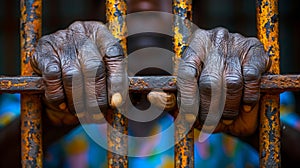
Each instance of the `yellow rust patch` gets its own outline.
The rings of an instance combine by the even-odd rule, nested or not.
[[[280,167],[280,118],[280,114],[279,95],[265,95],[261,98],[260,121],[260,167],[266,167],[270,165],[277,167]],[[265,49],[270,57],[272,64],[269,72],[273,74],[280,74],[279,59],[279,39],[278,28],[279,30],[278,21],[278,0],[257,0],[257,6],[256,10],[257,14],[257,24],[258,36],[259,40],[263,43]]]
[[[22,153],[22,167],[42,167],[43,154],[42,145],[42,126],[41,111],[42,109],[40,97],[39,95],[29,95],[21,94],[21,133],[22,141],[21,145]],[[20,25],[21,26],[20,33],[21,57],[21,75],[25,76],[29,76],[33,74],[33,70],[30,64],[30,58],[34,50],[34,47],[38,40],[41,36],[42,12],[42,0],[35,0],[29,1],[21,0],[20,3],[21,16]],[[20,83],[13,83],[10,81],[6,84],[11,87],[23,87],[29,84],[25,81]]]
[[[181,58],[181,54],[183,46],[187,45],[183,43],[183,36],[179,31],[179,27],[174,27],[174,49],[175,55],[177,58]]]
[[[126,38],[127,34],[127,27],[125,19],[127,12],[127,7],[126,0],[106,0],[106,16],[108,24],[109,29],[115,38],[119,39],[124,52],[125,56],[127,56],[127,42]],[[121,153],[127,153],[128,148],[127,141],[127,137],[114,137],[117,135],[110,135],[116,133],[108,127],[107,135],[108,137],[107,142],[108,148]],[[111,122],[111,126],[123,134],[127,134],[127,120],[120,112],[116,110],[112,113]],[[113,167],[119,167],[128,168],[128,163],[127,156],[123,156],[107,151],[108,161],[108,167],[112,168]],[[113,100],[115,105],[119,104],[116,100],[116,96]]]
[[[277,0],[261,0],[260,2],[260,6],[257,6],[257,23],[258,37],[260,41],[264,44],[265,49],[268,53],[272,61],[272,65],[269,71],[273,74],[279,74],[280,72],[279,61],[279,42],[278,37],[279,39],[278,33],[279,29],[278,18],[278,4]]]
[[[23,87],[29,84],[25,81],[16,83],[12,83],[12,81],[2,81],[0,82],[1,86],[3,86],[7,88],[16,87]]]
[[[269,165],[266,163],[270,163],[272,162],[277,164],[278,166],[280,163],[280,128],[280,123],[279,112],[280,106],[278,102],[279,102],[279,97],[276,95],[266,95],[262,97],[262,102],[263,100],[265,105],[261,106],[261,111],[260,115],[261,119],[260,126],[261,130],[260,131],[260,148],[261,154],[260,158],[261,158],[260,164],[263,165]]]
[[[107,0],[106,3],[106,15],[109,29],[114,36],[115,37],[120,40],[120,43],[124,51],[125,55],[127,55],[127,42],[126,38],[127,34],[127,27],[125,19],[125,17],[127,13],[127,6],[126,1],[122,0]]]
[[[190,31],[190,23],[186,20],[184,19],[192,20],[192,1],[190,0],[174,0],[173,3],[173,12],[176,16],[174,23],[173,30],[174,34],[173,41],[173,49],[175,53],[175,56],[173,61],[174,65],[173,75],[177,75],[179,60],[181,57],[184,50],[187,46],[187,41],[189,34],[183,34],[183,32],[187,33],[186,29],[187,30]]]

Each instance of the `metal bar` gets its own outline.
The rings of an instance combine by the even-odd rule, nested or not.
[[[175,16],[173,30],[174,34],[173,41],[173,45],[175,54],[174,61],[174,65],[173,76],[177,76],[179,61],[184,51],[188,44],[188,39],[191,33],[191,25],[190,25],[192,18],[192,0],[173,0],[173,13]],[[175,142],[176,142],[174,150],[175,153],[174,164],[176,168],[194,168],[194,128],[189,126],[193,123],[190,123],[186,120],[179,120],[183,122],[175,123]],[[188,114],[184,114],[183,117],[187,117]],[[178,109],[175,113],[178,114]]]
[[[108,157],[108,167],[111,168],[119,167],[126,168],[128,167],[128,156],[127,158],[128,150],[128,141],[127,136],[117,136],[123,134],[128,134],[128,119],[124,116],[123,116],[121,112],[116,109],[112,109],[109,113],[109,122],[113,129],[110,127],[108,127],[107,132],[107,143],[109,151],[107,155]],[[127,12],[127,4],[126,0],[106,0],[106,18],[108,23],[108,27],[112,34],[119,40],[125,54],[127,56],[127,42],[126,38],[127,32],[127,27],[125,19]],[[123,108],[122,110],[127,110]]]
[[[175,55],[174,63],[174,67],[173,76],[177,76],[179,61],[184,51],[188,44],[188,38],[190,37],[191,29],[190,31],[191,26],[192,16],[192,0],[173,0],[173,14],[175,15],[174,22],[173,30],[174,34],[173,43],[173,47]]]
[[[43,157],[42,148],[42,139],[41,110],[42,108],[41,103],[40,96],[36,94],[27,94],[23,93],[21,96],[21,151],[22,167],[26,168],[29,167],[42,167],[42,161]],[[20,21],[20,34],[21,56],[21,76],[29,76],[34,74],[29,61],[37,41],[41,36],[42,12],[42,0],[21,0],[20,3],[21,16]],[[18,85],[22,85],[20,82]]]
[[[44,92],[44,85],[42,77],[29,76],[11,77],[6,77],[2,76],[0,79],[0,93],[4,92],[13,93],[40,93]],[[176,76],[144,76],[142,77],[129,77],[129,92],[149,92],[154,89],[157,89],[172,92],[176,92]],[[261,77],[260,91],[263,93],[267,92],[268,93],[277,94],[286,91],[300,91],[300,75],[267,75]]]
[[[44,92],[44,85],[42,77],[26,76],[22,76],[18,77],[0,77],[0,94],[1,92],[16,93],[40,93]]]
[[[267,94],[262,96],[261,100],[260,115],[260,167],[281,167],[280,140],[280,113],[279,94]],[[256,12],[257,14],[257,23],[258,37],[263,44],[272,62],[271,69],[268,71],[272,74],[280,74],[279,59],[279,42],[278,29],[279,31],[278,22],[278,0],[257,0]]]

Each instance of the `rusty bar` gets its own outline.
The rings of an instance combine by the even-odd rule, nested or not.
[[[127,135],[128,133],[128,119],[122,115],[121,111],[114,109],[109,114],[109,121],[112,127],[108,127],[107,132],[107,144],[109,150],[107,154],[108,158],[108,167],[111,168],[119,167],[126,168],[128,167],[128,156],[127,158],[128,150],[128,141],[127,136],[121,136],[119,133]],[[106,18],[108,23],[108,27],[112,34],[119,40],[125,54],[127,56],[127,38],[126,40],[127,32],[127,27],[125,19],[127,12],[127,4],[126,0],[106,0]],[[121,110],[125,110],[123,107]]]
[[[4,92],[13,93],[40,93],[44,92],[44,85],[42,77],[25,76],[22,76],[18,77],[0,77],[0,93]]]
[[[120,40],[120,43],[123,49],[125,54],[127,54],[127,38],[126,40],[127,34],[127,27],[125,19],[125,17],[127,13],[127,5],[126,0],[106,0],[106,19],[108,23],[108,27],[111,32],[116,38]]]
[[[0,93],[6,92],[11,93],[40,93],[44,92],[44,85],[42,77],[30,76],[26,76],[12,77],[2,76],[0,79]],[[139,76],[141,77],[135,76],[137,77],[129,77],[129,92],[149,92],[154,89],[163,90],[165,91],[176,92],[176,76]],[[261,77],[260,91],[264,93],[280,93],[286,91],[300,91],[300,75],[266,75]]]
[[[177,76],[179,61],[181,57],[183,52],[188,44],[188,39],[191,33],[191,25],[190,23],[192,19],[192,0],[173,0],[173,13],[175,16],[173,25],[173,29],[174,35],[173,40],[174,54],[175,52],[173,75]],[[189,127],[190,123],[186,120],[182,120],[182,122],[175,124],[175,141],[176,143],[174,151],[175,153],[174,164],[176,168],[194,168],[194,128]],[[176,113],[178,113],[178,109],[177,111]],[[185,115],[182,116],[185,117]]]
[[[179,59],[180,59],[183,52],[187,46],[188,44],[188,39],[190,35],[191,31],[191,24],[190,24],[192,20],[192,0],[173,0],[173,14],[175,15],[174,19],[173,30],[174,34],[173,43],[173,47],[175,55],[174,62],[174,66],[173,75],[177,77],[177,72],[179,63]]]
[[[260,167],[281,167],[280,140],[280,113],[279,94],[267,94],[262,96],[261,100],[260,115]],[[257,0],[256,8],[257,18],[257,23],[258,37],[263,44],[272,62],[272,65],[268,73],[275,74],[280,74],[279,59],[279,39],[278,33],[279,29],[278,24],[278,0]]]
[[[22,94],[21,97],[21,151],[22,167],[42,167],[42,160],[43,156],[42,149],[42,135],[41,110],[42,108],[41,103],[40,96],[36,94]],[[21,76],[30,76],[34,74],[29,61],[37,41],[41,36],[42,12],[42,0],[21,0],[20,3],[21,16],[20,21],[20,34],[21,56]],[[17,84],[22,85],[22,82]]]

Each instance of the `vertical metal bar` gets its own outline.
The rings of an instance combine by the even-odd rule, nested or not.
[[[183,52],[187,46],[188,45],[188,41],[190,29],[191,27],[190,22],[187,21],[191,21],[192,19],[192,0],[173,0],[173,14],[177,16],[175,17],[174,21],[173,32],[174,32],[173,45],[175,54],[174,63],[174,68],[173,75],[177,77],[177,72],[179,63],[179,59],[180,59]]]
[[[109,126],[107,132],[108,149],[109,147],[108,156],[108,168],[114,168],[118,167],[121,168],[128,168],[128,158],[126,154],[128,153],[128,140],[126,136],[119,136],[118,132],[124,134],[128,134],[128,120],[120,111],[114,110],[109,114],[110,122],[111,126],[116,130],[112,130]],[[127,5],[126,0],[106,0],[106,16],[108,24],[108,28],[115,37],[120,40],[120,43],[123,48],[125,55],[127,55],[127,39],[126,41],[127,29],[126,22],[124,19],[127,12]],[[125,154],[120,156],[120,153]],[[111,152],[111,151],[115,151],[117,153]]]
[[[189,24],[192,18],[192,0],[173,0],[173,14],[176,14],[173,27],[174,35],[173,42],[175,55],[174,60],[174,68],[173,75],[177,75],[179,60],[184,50],[188,44],[188,40],[191,30],[191,25]],[[181,120],[183,121],[175,125],[175,142],[179,142],[175,146],[175,155],[174,162],[176,168],[194,168],[194,129],[193,127],[188,131],[190,123],[185,120]],[[186,131],[188,133],[185,135]],[[185,115],[182,116],[186,117]]]
[[[273,94],[275,95],[268,94],[270,95],[263,95],[261,99],[260,120],[260,167],[281,167],[280,142],[280,113],[279,94]],[[278,22],[278,0],[257,0],[257,5],[256,9],[257,13],[257,21],[258,37],[264,45],[265,49],[268,53],[272,62],[272,65],[269,72],[273,74],[280,74],[279,61],[279,48],[278,29],[279,31]]]
[[[127,54],[127,38],[126,40],[127,32],[127,28],[126,21],[124,20],[127,13],[127,5],[126,0],[106,0],[106,18],[108,23],[108,27],[111,32],[116,38],[120,40],[120,42],[125,54]]]
[[[43,156],[42,151],[42,134],[41,115],[41,111],[42,107],[39,95],[26,94],[22,94],[21,97],[21,149],[22,167],[42,167],[42,160]],[[21,0],[20,3],[21,16],[20,23],[20,34],[21,56],[21,75],[25,76],[29,76],[33,75],[33,71],[30,65],[30,58],[34,49],[34,46],[39,38],[41,37],[42,11],[42,0]]]

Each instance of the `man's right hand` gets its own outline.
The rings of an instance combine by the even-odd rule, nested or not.
[[[111,98],[114,93],[120,93],[124,92],[123,85],[127,78],[125,70],[125,66],[123,61],[124,55],[122,48],[116,38],[114,38],[105,25],[100,22],[86,21],[88,22],[76,22],[70,25],[67,29],[58,31],[52,34],[44,36],[39,40],[34,53],[31,59],[31,64],[35,72],[43,77],[46,87],[44,97],[46,108],[45,108],[49,118],[55,125],[70,124],[76,124],[78,121],[78,117],[82,117],[89,121],[92,120],[99,120],[103,119],[103,115],[99,111],[105,112]]]

